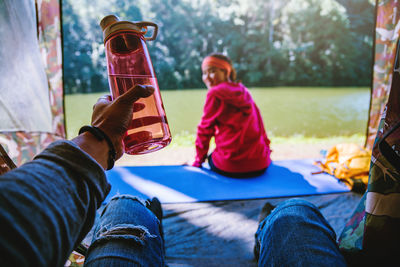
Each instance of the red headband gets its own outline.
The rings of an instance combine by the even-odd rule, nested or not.
[[[216,57],[210,56],[208,56],[203,60],[202,65],[202,69],[204,69],[208,66],[211,66],[219,68],[227,71],[227,74],[229,78],[232,70],[230,63],[222,59]]]

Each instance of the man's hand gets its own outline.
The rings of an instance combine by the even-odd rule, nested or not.
[[[117,155],[116,159],[120,158],[124,153],[123,148],[122,140],[132,120],[132,114],[134,111],[138,111],[144,108],[144,105],[139,103],[134,103],[139,99],[151,96],[154,92],[154,87],[147,85],[136,85],[125,93],[112,101],[110,95],[106,95],[100,98],[94,106],[92,116],[92,125],[97,127],[104,131],[111,140],[115,148]]]

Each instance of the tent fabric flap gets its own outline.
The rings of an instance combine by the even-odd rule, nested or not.
[[[5,78],[0,79],[1,96],[0,103],[0,131],[38,131],[51,132],[51,122],[50,103],[48,95],[48,84],[43,62],[41,58],[36,31],[36,16],[34,7],[34,3],[28,2],[22,5],[18,4],[18,8],[15,1],[12,3],[9,0],[0,2],[0,23],[1,27],[2,43],[0,47],[0,56],[2,63],[0,66],[0,76]]]
[[[10,0],[5,0],[0,3],[0,34],[9,38],[3,38],[0,50],[0,57],[3,63],[0,68],[0,75],[7,78],[0,79],[0,141],[12,160],[18,165],[28,161],[50,143],[65,136],[63,97],[62,66],[61,28],[60,13],[60,0],[42,0],[17,2]]]
[[[373,73],[373,82],[371,95],[370,110],[367,132],[366,146],[368,149],[372,149],[380,122],[381,116],[383,113],[387,103],[392,81],[392,73],[394,66],[397,42],[400,31],[399,12],[398,1],[386,1],[378,0],[376,4],[376,18],[375,41],[375,51]]]
[[[378,100],[386,102],[381,108],[382,112],[376,133],[376,138],[373,145],[368,184],[368,189],[358,207],[346,225],[339,239],[341,249],[352,263],[359,265],[377,263],[384,265],[388,262],[393,262],[397,260],[400,243],[400,214],[398,208],[400,204],[400,165],[395,162],[400,162],[400,74],[394,70],[395,60],[399,55],[397,45],[399,41],[400,25],[400,2],[394,1],[378,1],[376,37],[377,41],[375,61],[374,81],[379,89],[375,93],[379,95],[374,103],[378,105]],[[379,46],[378,42],[383,42]]]

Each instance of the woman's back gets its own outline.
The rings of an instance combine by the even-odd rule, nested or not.
[[[236,82],[236,73],[229,58],[221,54],[216,53],[206,57],[203,61],[202,66],[202,78],[205,85],[209,89],[204,107],[203,115],[197,129],[196,146],[196,156],[193,166],[200,167],[207,157],[210,139],[214,136],[215,138],[216,148],[208,158],[211,169],[228,176],[237,176],[236,173],[244,177],[257,175],[263,172],[270,165],[270,150],[269,146],[270,142],[266,134],[260,113],[248,90],[243,84]]]
[[[263,122],[258,109],[247,88],[239,83],[224,82],[210,89],[207,95],[207,100],[219,102],[218,111],[205,109],[209,106],[205,106],[204,115],[208,112],[214,113],[212,117],[215,121],[215,138],[216,148],[213,152],[212,158],[215,165],[223,170],[230,172],[247,172],[266,168],[270,162],[269,156],[270,152],[269,145],[270,142],[265,132]],[[202,122],[199,126],[201,129]]]

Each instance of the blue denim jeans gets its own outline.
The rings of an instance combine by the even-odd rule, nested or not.
[[[122,195],[112,198],[103,211],[94,230],[94,234],[92,243],[87,253],[85,261],[85,266],[116,266],[120,267],[125,266],[165,266],[165,261],[164,241],[161,237],[160,228],[160,222],[151,210],[146,208],[141,201],[134,197],[126,195]]]
[[[340,252],[336,240],[336,235],[334,231],[317,208],[312,204],[306,201],[299,199],[290,199],[279,204],[260,224],[256,233],[256,242],[259,242],[260,248],[259,266],[335,266],[347,266],[344,258]]]

